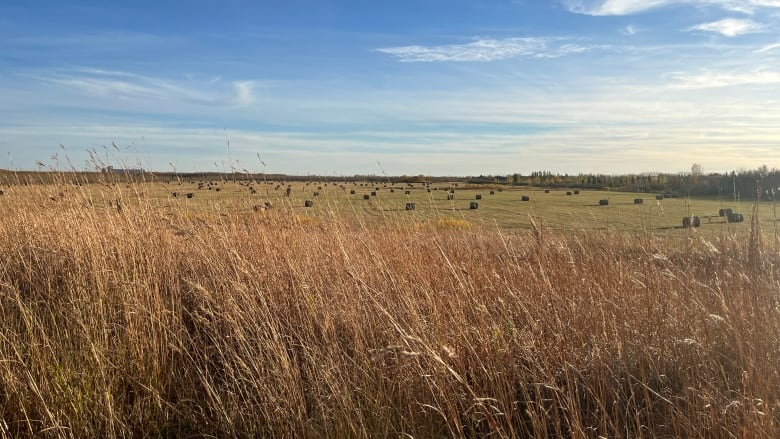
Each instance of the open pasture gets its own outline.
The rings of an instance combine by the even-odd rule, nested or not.
[[[682,225],[685,217],[699,216],[701,226],[696,231],[706,235],[729,235],[746,236],[754,206],[754,202],[722,198],[662,197],[658,194],[576,189],[554,189],[493,185],[482,186],[453,183],[426,184],[422,183],[233,181],[216,179],[149,182],[72,185],[45,185],[17,186],[8,188],[0,203],[30,204],[55,208],[70,200],[82,200],[95,207],[133,208],[141,205],[162,212],[188,212],[201,215],[248,215],[272,209],[281,214],[312,220],[328,216],[370,224],[409,222],[492,226],[506,231],[532,228],[532,221],[554,230],[575,232],[604,230],[666,234],[680,233],[688,229]],[[757,207],[759,222],[765,233],[776,234],[776,203],[763,201]],[[741,223],[730,223],[718,212],[727,208],[744,215],[745,221]]]

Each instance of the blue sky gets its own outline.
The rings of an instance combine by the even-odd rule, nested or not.
[[[571,0],[415,1],[301,0],[277,1],[219,0],[106,2],[25,0],[0,2],[0,169],[67,168],[92,169],[96,161],[117,166],[140,166],[153,170],[278,172],[292,174],[404,174],[461,175],[527,173],[534,171],[623,173],[687,171],[696,162],[707,172],[752,169],[762,164],[780,168],[780,0]]]

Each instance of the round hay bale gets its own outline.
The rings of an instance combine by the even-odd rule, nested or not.
[[[311,200],[305,200],[304,205],[304,207],[308,208],[313,207],[313,201]]]
[[[492,190],[488,193],[491,195],[495,195],[495,191]]]
[[[693,216],[692,219],[692,223],[693,227],[697,228],[701,226],[701,222],[699,217],[697,216]]]
[[[482,195],[480,194],[476,194],[475,198],[476,200],[480,200],[482,199]]]
[[[634,199],[634,204],[643,204],[643,199],[641,198],[638,198]]]
[[[357,192],[354,190],[350,190],[350,194],[353,195]]]
[[[363,194],[363,199],[365,200],[369,200],[370,198],[370,196],[366,194],[364,196]]]
[[[682,223],[683,227],[688,228],[692,227],[691,226],[691,218],[689,217],[684,217]]]
[[[575,190],[573,191],[574,195],[579,195],[580,193],[580,191],[579,190]]]
[[[740,223],[744,221],[744,217],[742,214],[738,213],[731,212],[727,212],[727,222],[732,223]]]
[[[662,194],[658,194],[655,196],[656,200],[662,200],[664,199],[664,195]]]
[[[722,217],[727,217],[734,212],[733,211],[733,210],[729,208],[725,208],[727,209],[719,209],[719,216]]]
[[[392,193],[396,192],[395,191],[395,190],[391,188],[390,191]]]
[[[570,191],[567,191],[566,194],[568,196],[570,196],[574,194]]]
[[[194,193],[187,193],[186,196],[186,198],[190,199],[194,197]]]
[[[603,199],[599,200],[599,205],[604,206],[608,205],[609,204],[609,200],[607,199]]]
[[[530,201],[530,196],[525,195],[521,197],[521,200],[525,202]]]
[[[477,202],[471,202],[470,205],[470,209],[475,210],[473,209],[478,209],[479,206]]]
[[[545,194],[549,194],[550,192],[550,190],[549,189],[545,189],[544,192]]]
[[[411,202],[407,202],[405,208],[407,211],[414,210],[415,210],[416,206],[415,203]]]
[[[375,196],[377,195],[376,191],[372,191],[371,194],[371,196]]]

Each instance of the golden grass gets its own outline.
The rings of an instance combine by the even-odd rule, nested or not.
[[[726,235],[707,240],[692,232],[679,237],[634,233],[590,232],[563,234],[539,227],[513,233],[463,220],[441,219],[423,228],[407,220],[376,226],[335,214],[312,217],[279,209],[225,213],[216,208],[191,212],[182,202],[164,210],[142,198],[117,210],[114,189],[64,185],[46,186],[3,201],[0,241],[0,430],[3,437],[231,436],[294,437],[780,437],[780,320],[777,246],[758,236],[751,240]]]

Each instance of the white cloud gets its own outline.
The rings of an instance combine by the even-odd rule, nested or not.
[[[571,43],[557,44],[561,39],[535,38],[507,38],[505,39],[481,39],[465,44],[459,44],[432,46],[412,45],[377,49],[377,51],[394,56],[402,62],[456,62],[493,61],[521,57],[553,58],[571,54],[582,53],[598,47]]]
[[[631,24],[623,28],[621,32],[625,35],[633,36],[640,32],[640,31],[637,27],[632,24]]]
[[[240,105],[250,105],[255,102],[254,92],[255,81],[237,81],[233,83],[236,95],[236,102]]]
[[[745,34],[761,32],[764,28],[763,25],[752,20],[744,19],[727,18],[718,21],[696,25],[687,29],[689,31],[700,31],[720,33],[721,34],[728,37],[734,37]]]
[[[569,10],[576,13],[590,15],[628,15],[643,12],[661,6],[673,3],[673,0],[608,0],[595,2],[591,1],[575,0],[566,2]]]
[[[693,74],[678,73],[672,76],[679,82],[675,86],[676,88],[695,89],[717,88],[750,85],[780,84],[780,72],[767,70],[757,70],[750,72],[721,72],[705,71],[701,73]]]
[[[254,103],[254,81],[236,81],[227,85],[218,80],[212,80],[201,82],[191,80],[175,81],[140,75],[128,72],[87,68],[60,72],[59,74],[40,77],[42,81],[63,85],[95,97],[127,100],[132,99],[147,101],[174,101],[204,105],[233,106],[246,106]]]
[[[754,53],[763,53],[775,50],[776,49],[780,48],[780,42],[772,44],[763,47],[754,51]]]
[[[571,12],[580,14],[600,16],[615,15],[629,15],[641,13],[660,7],[674,5],[715,6],[731,11],[752,14],[756,8],[765,7],[780,8],[780,0],[774,0],[651,0],[564,0],[565,4]]]

